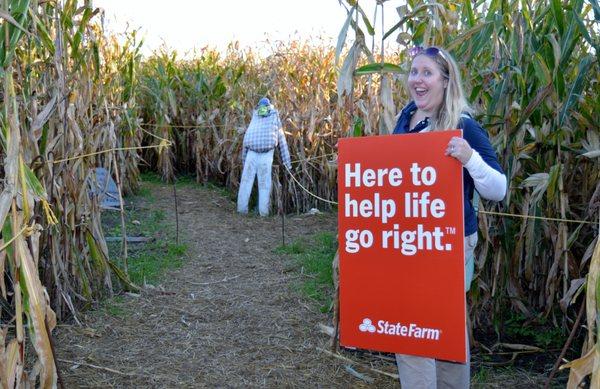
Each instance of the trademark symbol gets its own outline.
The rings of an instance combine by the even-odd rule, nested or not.
[[[456,228],[454,227],[445,227],[446,231],[447,234],[451,234],[452,235],[456,234]]]

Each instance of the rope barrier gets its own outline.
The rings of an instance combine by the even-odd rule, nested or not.
[[[134,150],[154,148],[159,148],[168,147],[172,146],[172,142],[168,144],[164,144],[148,146],[126,147],[120,147],[102,150],[95,152],[81,155],[52,161],[47,161],[55,164],[78,159],[82,159],[86,157],[93,156],[110,152],[115,151],[121,151]]]
[[[321,201],[331,204],[333,204],[337,205],[338,203],[323,198],[311,192],[302,185],[294,176],[290,170],[286,167],[286,169],[290,175],[293,180],[294,181],[295,181],[297,185],[301,187],[305,192]]]
[[[551,221],[571,223],[584,224],[597,224],[589,221],[568,219],[554,218],[528,215],[514,214],[498,212],[479,210],[478,212],[480,213],[492,215],[510,217],[514,217],[528,219],[540,220]]]
[[[145,130],[144,131],[167,144],[164,144],[148,146],[126,147],[121,147],[108,149],[82,155],[78,156],[61,159],[51,162],[54,164],[87,157],[115,151],[139,150],[143,149],[169,147],[173,145],[171,141],[160,137]],[[539,220],[584,224],[595,224],[594,222],[578,220],[543,217],[539,216],[525,215],[479,210],[480,213],[498,216],[511,217]],[[305,192],[311,196],[323,202],[333,205],[338,205],[338,202],[332,201],[319,196],[309,190],[299,182],[291,171],[291,170],[286,167],[285,168],[294,182]],[[291,163],[296,163],[318,159],[336,154],[335,152],[314,157],[291,161]]]
[[[524,215],[480,210],[479,212],[483,214],[508,217],[528,219],[571,223],[586,224],[595,224],[594,222],[578,220],[543,217],[540,216]],[[332,205],[338,205],[338,202],[325,199],[315,194],[306,188],[298,181],[290,170],[286,167],[285,167],[293,181],[304,191],[311,196],[319,200]],[[207,128],[205,129],[224,127],[234,127],[231,125],[181,125],[168,125],[169,127],[174,128],[194,129]],[[298,163],[318,159],[336,154],[338,153],[330,153],[318,156],[291,161],[291,163]],[[139,126],[155,127],[159,127],[163,125],[151,123],[143,123]],[[142,128],[142,130],[150,135],[155,137],[164,141],[169,141],[159,137]],[[54,163],[60,162],[59,160]]]
[[[141,130],[151,136],[162,141],[163,142],[167,142],[170,146],[173,142],[171,140],[164,138],[161,137],[148,131],[141,127],[140,128]]]
[[[207,129],[218,128],[229,127],[233,127],[235,126],[229,124],[225,125],[226,124],[218,125],[175,125],[167,124],[145,123],[141,123],[140,126],[153,127],[155,128],[160,127],[167,126],[171,128],[194,129]]]
[[[307,158],[291,161],[291,163],[298,163],[304,161],[309,161],[322,158],[325,157],[334,155],[338,155],[337,154],[336,152],[331,152],[333,153],[323,154],[318,156]]]
[[[555,218],[528,215],[514,214],[499,212],[480,210],[477,212],[484,214],[499,216],[529,219],[549,221],[564,222],[569,223],[588,224],[592,225],[596,223],[590,221],[578,220]],[[290,170],[285,167],[294,181],[309,195],[329,204],[334,205],[338,205],[338,202],[328,200],[318,196],[310,191],[302,185],[300,183],[294,176]]]

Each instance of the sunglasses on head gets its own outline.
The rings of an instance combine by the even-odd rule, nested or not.
[[[418,55],[424,54],[430,57],[435,57],[439,55],[441,57],[447,62],[447,60],[443,52],[438,48],[434,46],[432,46],[425,48],[421,46],[416,46],[411,49],[410,49],[409,53],[413,59],[415,57]]]

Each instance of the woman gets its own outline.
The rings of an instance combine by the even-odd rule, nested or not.
[[[477,217],[473,204],[474,189],[485,199],[499,201],[505,197],[507,181],[486,132],[470,115],[471,110],[465,98],[457,65],[447,51],[437,47],[419,48],[411,50],[413,57],[407,84],[412,101],[403,109],[398,118],[394,134],[414,133],[458,128],[463,130],[463,137],[452,137],[444,154],[457,159],[463,166],[463,176],[465,231],[465,266],[466,280],[465,291],[468,291],[474,273],[474,262],[473,251],[477,242]],[[402,388],[468,388],[470,381],[469,363],[463,364],[440,361],[429,358],[395,354]]]

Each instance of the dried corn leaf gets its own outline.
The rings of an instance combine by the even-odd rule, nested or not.
[[[31,126],[30,130],[33,135],[35,141],[39,141],[42,134],[41,128],[47,123],[50,117],[55,110],[58,97],[56,91],[51,99],[46,105],[42,111],[35,118]]]
[[[580,358],[563,365],[559,368],[561,369],[570,368],[569,378],[567,385],[567,389],[576,389],[586,376],[590,375],[596,369],[595,379],[597,380],[598,372],[598,361],[600,361],[600,353],[597,346],[594,343],[587,354]],[[590,388],[595,388],[599,387],[597,381],[595,386],[591,384]]]
[[[4,370],[3,370],[0,378],[2,382],[4,388],[16,388],[17,379],[20,378],[23,372],[23,364],[20,359],[19,352],[19,344],[17,340],[13,339],[8,345],[4,354],[2,357],[4,364]]]
[[[51,388],[56,387],[57,379],[56,369],[46,326],[46,311],[47,309],[42,286],[31,254],[26,246],[24,239],[20,236],[15,240],[17,252],[21,260],[21,279],[26,287],[27,299],[27,307],[29,322],[29,327],[31,332],[33,344],[42,367],[40,379],[41,386],[45,388]]]
[[[597,324],[596,320],[598,316],[600,300],[600,239],[598,239],[592,257],[587,278],[586,299],[586,309],[588,337],[587,338],[588,344],[593,344],[597,341],[596,334]]]

